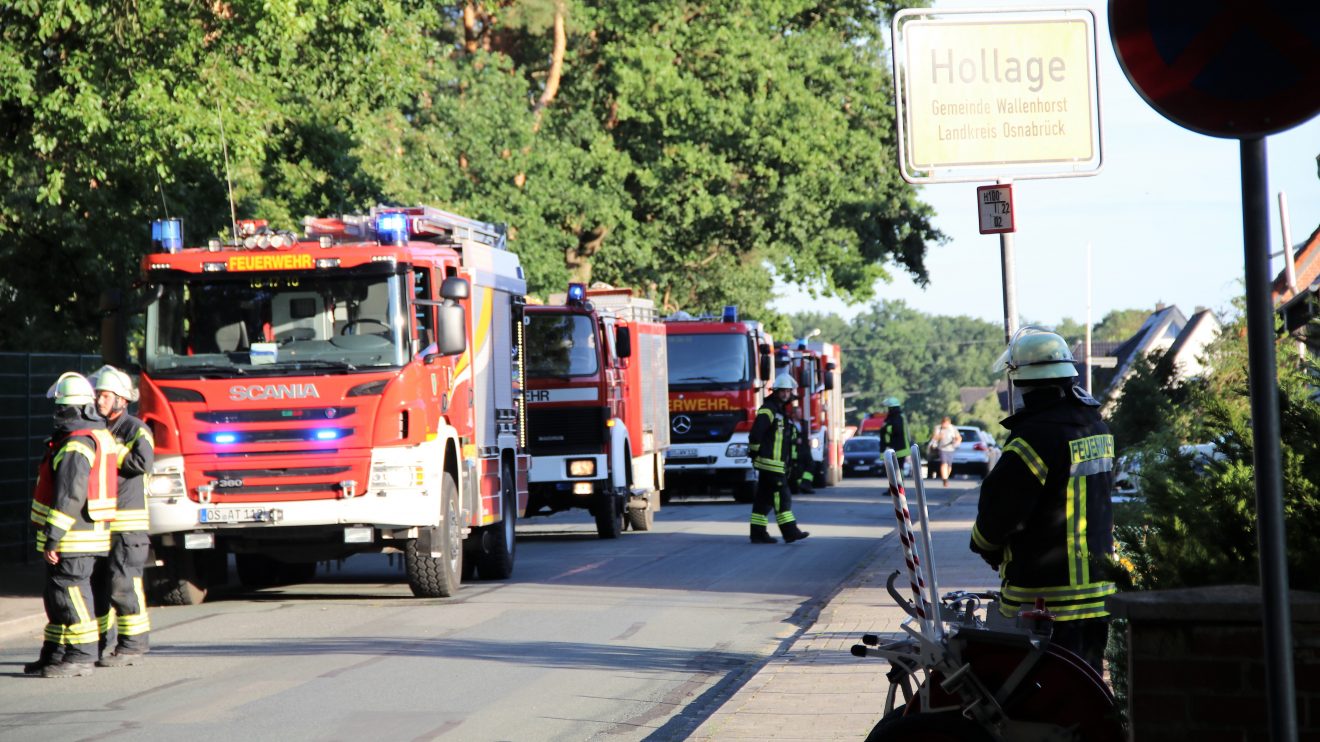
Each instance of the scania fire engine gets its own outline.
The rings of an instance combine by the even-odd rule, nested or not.
[[[263,221],[241,222],[235,242],[212,240],[204,247],[183,249],[178,221],[158,224],[159,249],[142,263],[153,297],[146,309],[145,344],[141,351],[141,416],[153,429],[157,455],[148,495],[157,595],[166,602],[187,603],[204,599],[208,581],[223,577],[228,553],[234,553],[239,579],[249,587],[294,581],[313,575],[316,563],[364,552],[402,552],[410,589],[416,596],[451,597],[464,577],[503,578],[514,568],[516,517],[525,509],[527,468],[521,395],[524,277],[517,257],[505,249],[505,229],[428,207],[377,207],[364,215],[306,219],[304,235],[271,230]]]
[[[755,497],[756,477],[748,451],[748,433],[774,372],[772,339],[757,321],[739,321],[736,307],[728,306],[720,317],[695,318],[682,311],[665,319],[669,362],[669,400],[671,443],[665,462],[666,475],[671,491],[731,489],[739,502],[751,502]]]
[[[812,475],[817,485],[832,486],[842,479],[843,407],[841,389],[840,351],[838,345],[816,341],[811,342],[799,340],[795,349],[783,344],[776,354],[776,367],[782,372],[786,371],[797,381],[799,390],[798,413],[813,463]]]
[[[630,289],[587,289],[581,284],[571,284],[565,298],[555,304],[527,307],[527,392],[530,451],[533,457],[529,480],[529,515],[585,506],[593,513],[600,538],[616,538],[627,524],[637,531],[650,530],[664,487],[663,453],[669,444],[665,327],[657,321],[653,301],[633,296]]]

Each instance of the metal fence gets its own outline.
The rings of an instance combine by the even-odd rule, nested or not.
[[[34,534],[29,525],[30,502],[37,471],[52,425],[53,401],[46,398],[46,392],[59,376],[66,371],[93,372],[103,364],[100,355],[47,353],[0,353],[0,564],[31,561],[37,557],[33,543]]]

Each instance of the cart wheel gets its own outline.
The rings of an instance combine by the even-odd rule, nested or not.
[[[877,723],[868,736],[865,742],[994,742],[994,737],[976,723],[962,716],[959,712],[917,713],[906,716],[898,715],[899,709]]]

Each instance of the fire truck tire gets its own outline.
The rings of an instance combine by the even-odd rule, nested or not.
[[[438,559],[418,550],[418,540],[409,540],[405,552],[405,569],[410,590],[417,597],[451,597],[457,593],[463,571],[463,552],[458,491],[452,475],[446,472],[442,481],[442,500],[445,511],[444,521],[435,537],[439,539],[437,551],[444,555]]]
[[[622,497],[612,492],[605,492],[598,497],[593,511],[597,528],[598,536],[603,539],[610,539],[620,537],[624,527],[624,505]]]
[[[501,474],[502,486],[502,509],[503,517],[501,522],[483,527],[479,543],[481,547],[477,554],[476,572],[481,579],[500,580],[509,578],[512,574],[514,565],[516,548],[516,535],[517,499],[513,469],[506,463],[502,468]]]
[[[994,737],[977,723],[966,718],[958,711],[931,713],[914,713],[906,716],[892,713],[877,723],[867,737],[865,742],[993,742]]]
[[[743,482],[735,486],[733,495],[736,502],[747,504],[754,502],[756,489],[756,481]]]
[[[165,562],[163,566],[150,569],[146,573],[147,590],[150,599],[149,603],[156,605],[200,605],[205,599],[208,591],[206,579],[197,573],[197,567],[193,554],[181,549],[171,549],[164,554]]]
[[[651,531],[654,523],[654,511],[648,503],[645,508],[629,508],[626,512],[629,527],[635,531]]]

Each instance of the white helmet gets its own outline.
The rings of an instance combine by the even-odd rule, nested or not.
[[[776,391],[781,389],[794,390],[798,389],[798,384],[789,374],[785,373],[786,374],[780,374],[775,380],[771,388]]]
[[[138,392],[134,387],[131,377],[125,372],[110,365],[106,365],[97,371],[94,382],[96,391],[109,391],[129,402],[136,402],[138,398]]]
[[[1012,380],[1039,380],[1072,378],[1078,375],[1071,352],[1066,342],[1060,335],[1037,327],[1028,326],[1020,329],[1015,333],[1008,347],[994,364],[993,369],[996,373],[1006,370]]]
[[[61,375],[48,391],[46,397],[54,399],[56,405],[81,406],[94,403],[95,394],[90,382],[80,374],[73,372],[68,372]]]

